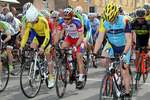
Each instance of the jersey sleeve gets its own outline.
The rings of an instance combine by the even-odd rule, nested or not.
[[[28,25],[30,24],[27,20],[26,26],[25,33],[22,40],[21,45],[22,46],[24,47],[28,39],[30,30],[32,28]]]
[[[62,31],[63,27],[62,28],[63,21],[64,23],[63,19],[61,19],[58,24],[58,30],[61,31]]]
[[[80,20],[75,20],[73,21],[76,26],[77,30],[77,32],[83,32],[83,28],[82,24]]]
[[[22,18],[22,26],[25,27],[26,25],[26,16],[25,14]]]
[[[127,33],[131,33],[131,24],[129,20],[129,19],[126,18],[124,19],[125,23],[124,32]]]
[[[100,24],[99,31],[101,32],[105,32],[105,29],[103,19],[101,19]]]
[[[99,20],[96,20],[96,26],[100,26],[100,24]]]
[[[45,37],[44,41],[42,45],[43,46],[45,47],[48,43],[50,39],[50,34],[48,22],[45,20],[43,20],[44,28]]]
[[[9,27],[5,22],[1,22],[1,26],[2,26],[5,32],[5,34],[11,34],[10,28]]]
[[[53,31],[55,28],[53,21],[49,20],[48,19],[48,23],[51,31],[53,34]]]

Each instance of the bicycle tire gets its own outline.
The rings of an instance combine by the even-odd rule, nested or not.
[[[144,69],[145,73],[143,75],[143,83],[145,83],[147,79],[148,75],[148,71],[147,70],[149,67],[147,63],[147,60],[145,58],[145,71]]]
[[[20,83],[21,89],[23,93],[26,97],[31,98],[35,97],[38,93],[41,87],[41,73],[38,63],[37,65],[37,69],[35,73],[35,78],[33,77],[34,67],[34,60],[30,60],[24,64],[20,74]],[[30,70],[31,72],[31,76],[29,76]]]
[[[129,68],[130,80],[130,95],[132,98],[133,90],[133,77],[132,72],[130,68],[129,66]]]
[[[9,68],[7,60],[5,58],[1,57],[2,69],[1,78],[2,86],[0,86],[0,92],[3,92],[7,86],[9,79]]]
[[[142,57],[140,57],[139,61],[141,61],[137,63],[139,63],[138,71],[137,69],[136,75],[136,79],[134,80],[136,80],[135,85],[135,89],[137,89],[138,88],[141,75],[141,67],[142,61],[141,63]]]
[[[100,91],[99,100],[105,100],[106,100],[107,97],[107,100],[111,100],[115,100],[115,92],[114,85],[112,84],[114,84],[111,78],[113,77],[109,75],[111,74],[106,74],[103,78],[102,82],[101,83]],[[111,88],[110,89],[110,87],[111,87]],[[112,90],[112,91],[111,92],[111,90]],[[104,99],[104,98],[105,98],[105,99]]]
[[[67,84],[68,73],[66,69],[66,65],[65,62],[61,61],[58,65],[57,69],[56,80],[56,92],[58,97],[61,98],[64,96]]]

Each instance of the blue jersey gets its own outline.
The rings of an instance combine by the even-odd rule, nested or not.
[[[100,26],[100,23],[98,19],[96,18],[95,17],[93,22],[90,21],[91,26],[92,30],[96,32],[97,28],[97,26]]]
[[[88,31],[88,37],[91,37],[91,27],[90,22],[86,14],[85,15],[83,12],[82,17],[84,21],[84,25],[87,27]]]
[[[107,32],[108,39],[110,43],[116,46],[124,46],[126,44],[126,40],[125,33],[131,33],[131,24],[128,18],[125,17],[121,15],[119,15],[118,18],[117,22],[115,24],[111,24],[107,21],[104,21],[104,26],[106,34]]]

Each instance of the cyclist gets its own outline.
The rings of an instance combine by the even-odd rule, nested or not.
[[[149,21],[145,20],[146,12],[146,10],[142,8],[138,8],[140,9],[136,9],[135,13],[136,15],[136,20],[135,20],[131,23],[132,27],[132,30],[135,35],[136,33],[136,39],[134,39],[135,43],[136,43],[136,47],[139,47],[148,46],[148,43],[150,43],[149,39],[150,39],[149,37],[150,23]],[[136,50],[136,53],[135,66],[137,66],[140,55],[140,52],[138,48],[134,49]]]
[[[129,89],[130,89],[130,78],[128,69],[128,65],[130,60],[131,46],[132,42],[131,27],[130,20],[125,17],[121,15],[119,15],[119,10],[115,3],[112,2],[105,7],[103,11],[103,16],[105,20],[103,26],[101,23],[100,28],[100,34],[97,40],[96,41],[94,52],[95,54],[98,51],[105,35],[105,33],[106,33],[108,37],[108,41],[103,50],[102,55],[102,56],[106,56],[113,55],[116,53],[119,53],[121,55],[120,60],[126,61],[127,58],[127,63],[123,66],[127,69],[123,69],[121,66],[121,71],[123,78],[125,86],[125,91],[126,95],[125,96],[125,100],[131,100]],[[106,59],[101,59],[101,63],[107,70],[109,66]],[[95,60],[95,57],[92,59]]]
[[[25,3],[23,6],[23,12],[25,15],[22,16],[22,23],[21,32],[21,36],[22,38],[25,32],[26,26],[26,21],[27,21],[26,17],[26,12],[32,5],[33,7],[32,3],[28,2],[29,3]],[[33,29],[31,29],[30,41],[32,42],[33,39],[35,35],[34,33],[35,33]],[[40,17],[44,17],[43,18],[45,17],[40,13],[38,13],[39,18]]]
[[[19,48],[19,42],[18,38],[16,38],[20,33],[20,26],[21,22],[16,18],[15,18],[11,12],[10,12],[6,14],[6,18],[8,21],[10,25],[11,23],[11,25],[15,30],[15,32],[16,34],[12,36],[12,39],[15,40],[16,47]]]
[[[144,3],[146,4],[143,4],[142,9],[143,7],[146,11],[146,14],[145,19],[150,21],[150,4],[148,3]]]
[[[14,32],[14,31],[10,24],[6,22],[2,21],[1,20],[1,14],[0,16],[0,29],[5,32],[5,36],[6,35],[5,39],[2,40],[4,41],[0,41],[0,53],[1,55],[1,50],[2,46],[1,43],[5,44],[8,43],[6,51],[7,51],[9,63],[9,67],[11,70],[12,72],[13,66],[12,68],[12,63],[13,57],[11,53],[11,45],[14,43],[11,44],[12,41],[10,41],[11,37],[11,34],[15,33]],[[1,77],[2,68],[1,63],[1,59],[0,61],[0,75]],[[0,39],[2,39],[1,35],[0,34]],[[11,31],[10,29],[11,27]]]
[[[49,74],[50,72],[48,83],[48,87],[50,88],[54,86],[53,73],[53,66],[52,57],[50,53],[50,46],[52,41],[51,40],[51,36],[47,20],[45,18],[39,17],[38,16],[38,12],[34,6],[33,6],[29,8],[26,13],[27,22],[26,23],[26,28],[25,33],[22,40],[20,49],[22,53],[23,48],[25,45],[29,36],[30,29],[32,28],[34,31],[36,35],[35,35],[33,40],[30,46],[32,48],[37,49],[39,45],[40,46],[39,51],[38,53],[41,54],[45,51],[46,59],[48,64]]]
[[[64,17],[59,23],[58,28],[54,41],[54,45],[56,45],[59,39],[60,34],[62,30],[65,30],[67,33],[67,35],[63,43],[62,44],[61,48],[67,47],[68,48],[72,46],[73,45],[74,45],[74,49],[72,50],[76,51],[77,62],[79,66],[79,80],[77,86],[77,88],[82,89],[84,86],[83,76],[84,70],[83,58],[84,48],[83,38],[84,38],[83,32],[83,28],[80,20],[76,18],[72,17],[74,16],[74,13],[72,9],[71,8],[67,8],[65,9],[64,10]]]
[[[75,8],[75,13],[77,13],[81,15],[84,21],[84,37],[87,39],[84,39],[85,47],[88,47],[89,51],[91,52],[91,46],[90,45],[93,45],[93,41],[92,41],[92,35],[91,35],[91,25],[90,25],[90,22],[87,15],[83,13],[83,10],[81,6],[78,6]],[[89,45],[89,44],[91,44]]]
[[[118,9],[119,9],[119,13],[120,15],[124,15],[123,7],[119,5],[117,5]],[[131,22],[134,20],[130,17],[131,16],[125,15],[130,21]]]

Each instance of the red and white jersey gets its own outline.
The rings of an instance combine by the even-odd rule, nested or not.
[[[73,20],[71,24],[69,25],[68,25],[64,23],[64,19],[60,20],[58,25],[58,29],[60,32],[63,28],[67,33],[67,35],[69,35],[72,39],[76,39],[79,38],[78,32],[83,32],[83,29],[82,24],[80,20],[76,18],[73,18]]]

